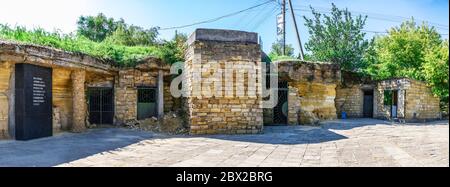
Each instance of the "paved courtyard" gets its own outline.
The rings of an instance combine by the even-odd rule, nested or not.
[[[384,121],[369,119],[357,119],[351,120],[326,122],[320,127],[265,127],[265,134],[255,135],[224,135],[202,136],[171,136],[116,128],[91,130],[87,133],[77,134],[64,133],[53,137],[24,142],[12,141],[0,141],[0,166],[118,166],[171,166],[175,167],[208,166],[252,166],[267,167],[290,166],[298,167],[323,166],[449,166],[449,130],[448,121],[435,122],[424,124],[393,124]]]

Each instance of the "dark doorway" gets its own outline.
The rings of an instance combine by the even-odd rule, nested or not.
[[[138,115],[137,118],[139,120],[147,119],[152,117],[156,117],[157,115],[157,100],[156,102],[157,94],[157,89],[152,87],[139,87],[138,90],[137,112]]]
[[[104,125],[111,125],[113,124],[114,112],[114,98],[113,89],[111,88],[88,88],[88,95],[89,117],[89,121],[91,124]]]
[[[373,109],[374,91],[372,90],[368,91],[364,91],[364,96],[363,113],[363,117],[366,118],[373,118]]]
[[[286,81],[279,81],[278,86],[278,102],[276,106],[273,110],[273,122],[276,126],[277,124],[280,125],[287,124],[287,120],[288,100],[288,82]]]
[[[44,67],[28,64],[15,64],[15,124],[14,137],[18,140],[29,140],[39,138],[52,136],[52,69]]]

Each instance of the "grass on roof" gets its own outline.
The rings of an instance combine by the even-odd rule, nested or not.
[[[0,39],[14,41],[29,44],[33,44],[55,48],[70,52],[86,54],[106,61],[115,63],[115,65],[123,67],[132,66],[142,59],[151,56],[165,59],[165,50],[160,46],[132,46],[134,47],[113,44],[106,42],[94,42],[82,36],[78,36],[71,34],[64,34],[58,31],[52,32],[48,32],[43,29],[39,28],[31,30],[28,30],[24,27],[17,26],[15,27],[8,27],[10,26],[0,24]]]

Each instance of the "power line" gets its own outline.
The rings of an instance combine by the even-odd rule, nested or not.
[[[214,22],[225,18],[234,16],[239,14],[256,8],[266,4],[274,2],[274,0],[270,0],[263,3],[247,8],[246,9],[231,13],[226,15],[211,19],[194,23],[180,26],[170,27],[166,28],[162,28],[159,30],[168,30],[179,29],[193,26],[202,24]]]
[[[244,24],[243,27],[239,27],[242,28],[247,28],[248,26],[256,21],[260,20],[261,14],[264,18],[265,14],[264,16],[263,12],[267,12],[267,8],[272,6],[268,6],[269,4],[266,5],[262,7],[263,8],[258,9],[257,13],[253,15],[252,16],[247,22],[244,22],[244,20],[240,20],[240,22]]]
[[[275,8],[274,6],[270,12],[266,12],[266,14],[263,14],[262,19],[261,19],[256,22],[255,23],[251,29],[251,31],[255,31],[257,29],[264,23],[269,19],[267,18],[271,18],[274,13],[277,13],[277,6],[275,6]]]
[[[396,22],[403,22],[404,20],[408,20],[412,18],[403,17],[403,16],[390,15],[375,13],[366,12],[356,11],[350,11],[349,9],[349,12],[356,14],[366,14],[369,19],[373,19],[385,21]],[[436,27],[437,28],[444,29],[448,30],[450,26],[441,24],[428,21],[426,20],[413,18],[419,21],[423,21],[426,22],[431,25]],[[329,10],[329,9],[322,7],[311,7],[315,9],[316,12],[325,13],[331,13]],[[308,8],[310,7],[302,6],[297,6],[300,7],[305,7],[303,8],[294,8],[294,10],[305,11],[303,12],[308,12],[312,11]],[[398,19],[393,19],[391,18],[395,17]],[[401,19],[401,21],[397,20],[399,19]],[[323,9],[321,10],[317,10],[318,9]]]

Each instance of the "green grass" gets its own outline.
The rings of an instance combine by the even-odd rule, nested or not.
[[[66,51],[85,54],[113,63],[118,66],[131,66],[135,65],[142,59],[151,56],[164,59],[168,55],[164,54],[168,51],[161,46],[132,46],[134,47],[125,46],[104,42],[94,42],[84,37],[71,34],[64,34],[60,32],[48,32],[40,28],[31,30],[28,30],[24,27],[17,26],[15,27],[8,27],[10,26],[0,24],[0,39],[6,40],[10,40],[22,43],[33,44],[51,47]]]

